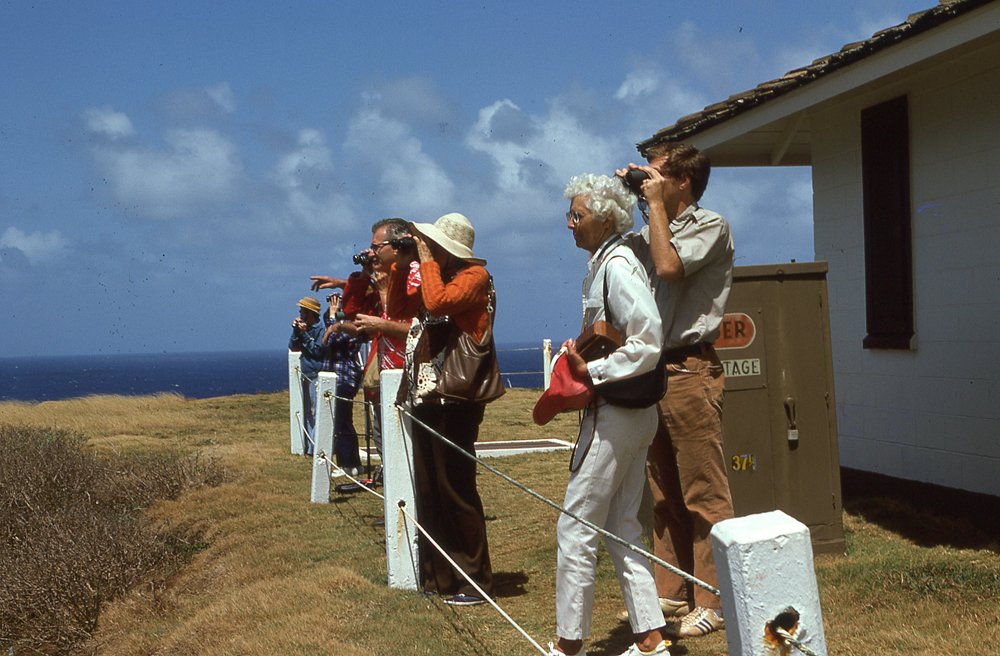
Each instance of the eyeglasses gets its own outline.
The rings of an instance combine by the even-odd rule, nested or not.
[[[369,249],[374,252],[377,252],[383,247],[390,244],[392,242],[390,240],[386,240],[378,243],[370,243]]]
[[[568,211],[565,216],[567,221],[572,223],[574,227],[578,225],[583,218],[582,214],[576,211]]]

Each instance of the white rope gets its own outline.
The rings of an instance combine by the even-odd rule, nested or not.
[[[294,415],[300,431],[306,441],[310,445],[314,445],[314,441],[310,437],[302,424],[301,417],[299,412],[295,412]]]
[[[488,603],[496,609],[498,613],[530,642],[541,653],[547,655],[548,651],[544,649],[514,620],[474,581],[468,575],[443,549],[428,533],[404,508],[404,502],[400,501],[399,506],[399,511],[412,522],[434,547],[462,577],[466,579]],[[349,474],[345,472],[345,476],[361,488],[384,501],[384,496]],[[318,457],[333,466],[326,454],[321,452]]]
[[[486,601],[512,626],[542,654],[547,656],[549,652],[545,649],[533,638],[507,613],[459,566],[405,508],[405,503],[401,500],[398,505],[399,512],[411,521],[418,530],[449,563],[479,594]]]
[[[380,499],[384,500],[384,496],[365,484],[363,481],[355,478],[345,471],[341,469],[342,475],[350,480],[361,488],[373,494]],[[340,469],[328,458],[324,452],[320,452],[318,458],[329,464],[331,468]],[[331,476],[331,480],[335,477]]]
[[[439,433],[397,404],[396,406],[398,413],[405,414],[413,421],[421,426],[430,433],[461,454],[473,460],[483,467],[521,490],[580,523],[608,539],[613,541],[661,566],[678,576],[718,596],[721,594],[719,589],[666,562],[660,558],[636,545],[629,542],[599,526],[573,513],[490,465],[474,455],[470,454],[447,438]]]
[[[779,636],[807,656],[819,656],[817,654],[798,640],[783,628],[772,626],[772,630]]]

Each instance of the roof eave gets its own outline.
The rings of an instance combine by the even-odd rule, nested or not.
[[[809,165],[809,156],[800,148],[782,151],[782,140],[793,141],[797,136],[794,131],[788,137],[788,132],[811,108],[951,50],[1000,31],[1000,2],[991,2],[975,11],[970,11],[939,25],[860,58],[788,89],[777,91],[765,88],[775,81],[760,84],[755,92],[745,92],[686,117],[636,146],[643,155],[653,145],[667,141],[685,141],[709,153],[716,166]],[[725,146],[738,138],[756,131],[762,131],[757,140],[761,148],[726,153]],[[811,75],[804,69],[796,69],[780,79],[801,77]],[[860,47],[849,43],[841,52]]]

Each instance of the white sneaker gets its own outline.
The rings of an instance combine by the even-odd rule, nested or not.
[[[724,618],[712,609],[701,607],[697,607],[690,613],[681,620],[681,627],[678,635],[683,638],[689,638],[700,637],[724,628]]]
[[[668,622],[682,618],[689,613],[689,607],[687,602],[660,597],[659,600],[660,607],[663,612],[664,620]],[[617,619],[622,622],[629,622],[628,610],[623,610],[618,614]]]
[[[567,656],[565,653],[555,648],[555,644],[549,641],[548,646],[549,652],[547,656]],[[585,651],[582,647],[581,650],[576,654],[571,656],[587,656]]]
[[[630,645],[629,649],[622,653],[621,656],[648,656],[665,655],[669,656],[670,653],[668,648],[671,644],[668,640],[663,640],[653,651],[647,652],[640,650],[637,645],[634,644]]]

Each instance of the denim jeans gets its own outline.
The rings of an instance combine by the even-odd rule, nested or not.
[[[353,421],[353,403],[351,399],[357,394],[357,388],[338,386],[337,391],[335,405],[334,451],[338,465],[343,468],[348,467],[360,467],[358,436]]]
[[[305,434],[303,437],[303,452],[307,455],[313,455],[313,448],[315,441],[315,425],[317,392],[316,381],[303,377],[302,382],[303,416],[303,425]]]

